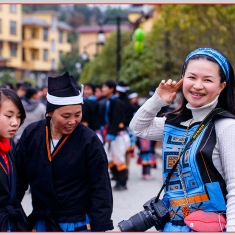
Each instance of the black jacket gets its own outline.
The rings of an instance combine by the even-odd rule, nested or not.
[[[86,122],[88,123],[88,127],[94,131],[95,131],[99,130],[100,126],[100,122],[99,115],[100,115],[99,104],[97,100],[92,100],[84,99],[84,102],[82,106],[82,122]]]
[[[5,155],[8,159],[10,171],[10,174],[7,174],[7,168],[1,156],[0,157],[0,212],[0,231],[2,232],[6,232],[9,220],[13,225],[14,223],[14,229],[12,230],[19,231],[27,231],[28,227],[25,213],[24,212],[19,201],[16,198],[16,192],[15,194],[16,186],[16,178],[15,171],[14,162],[9,152]]]
[[[118,98],[114,98],[116,99],[111,99],[109,100],[110,102],[108,113],[108,119],[109,123],[107,123],[108,125],[108,129],[107,134],[115,136],[117,136],[118,132],[124,129],[125,125],[124,126],[125,118],[125,106],[123,102]]]
[[[41,214],[45,211],[50,211],[57,222],[70,222],[85,221],[86,212],[91,218],[91,231],[104,231],[113,229],[112,219],[110,220],[112,212],[113,202],[111,187],[108,172],[107,158],[104,150],[102,144],[94,132],[80,123],[71,134],[51,162],[48,159],[46,144],[46,137],[45,128],[50,118],[46,119],[29,125],[24,131],[15,151],[16,166],[18,175],[17,186],[17,198],[21,201],[29,184],[31,188],[32,197],[33,213],[37,212]],[[62,138],[57,146],[61,143],[64,138]]]

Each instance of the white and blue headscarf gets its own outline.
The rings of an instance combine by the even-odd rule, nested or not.
[[[190,53],[187,57],[185,61],[185,63],[187,63],[189,59],[196,55],[205,55],[210,57],[214,59],[219,65],[223,71],[223,72],[225,76],[225,82],[228,82],[229,78],[230,70],[230,65],[227,59],[219,52],[211,48],[198,48]]]

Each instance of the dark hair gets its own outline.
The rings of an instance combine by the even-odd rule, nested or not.
[[[91,88],[94,95],[95,91],[95,85],[93,83],[89,82],[88,82],[84,84],[84,87],[87,86]]]
[[[16,86],[16,90],[20,89],[20,88],[24,90],[25,91],[30,87],[32,86],[31,83],[22,81],[18,81],[20,82],[17,82]]]
[[[113,88],[113,94],[117,93],[116,92],[116,82],[115,82],[112,80],[108,80],[104,82],[103,85],[105,85],[109,87],[110,89]]]
[[[120,86],[125,86],[123,87],[128,86],[127,83],[123,82],[125,81],[122,81],[118,82],[119,87]]]
[[[9,82],[4,83],[1,87],[3,88],[6,88],[14,90],[14,85],[11,83]]]
[[[95,87],[95,89],[100,89],[101,91],[102,87],[102,84],[96,84]]]
[[[219,106],[224,109],[235,115],[235,103],[234,76],[234,71],[230,63],[229,64],[229,69],[230,73],[229,75],[229,79],[226,83],[225,87],[220,94],[218,100]],[[195,60],[204,59],[215,63],[218,64],[219,68],[219,74],[221,78],[221,83],[225,81],[225,75],[222,69],[217,62],[213,58],[206,55],[196,55],[191,57],[188,61],[184,63],[182,70],[182,76],[184,76],[189,62],[191,60]],[[183,97],[181,106],[175,111],[174,112],[188,113],[188,109],[186,108],[187,100]]]
[[[122,100],[128,100],[127,95],[127,93],[119,92],[118,95],[119,93],[118,97]]]
[[[5,88],[0,88],[0,108],[2,103],[2,102],[7,99],[10,99],[16,106],[19,110],[21,115],[20,114],[20,118],[21,120],[20,125],[22,125],[26,117],[26,114],[23,106],[21,100],[14,90],[9,89]]]
[[[25,96],[25,98],[29,100],[33,95],[37,94],[38,90],[38,89],[34,87],[31,87],[27,89]]]

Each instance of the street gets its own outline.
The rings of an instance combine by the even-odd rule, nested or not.
[[[153,178],[152,180],[145,180],[141,179],[142,166],[136,164],[137,159],[132,157],[129,172],[129,179],[127,183],[128,190],[122,191],[113,191],[113,202],[114,200],[112,218],[114,226],[114,231],[119,231],[117,225],[120,221],[128,219],[135,214],[143,210],[143,204],[153,197],[156,196],[159,191],[162,184],[161,167],[161,161],[158,157],[157,162],[157,169],[152,168],[151,171]],[[31,212],[32,208],[31,203],[31,198],[30,193],[27,192],[22,202],[23,207],[27,215]],[[151,231],[157,231],[154,227],[148,230]],[[115,183],[112,181],[111,183],[113,187]]]

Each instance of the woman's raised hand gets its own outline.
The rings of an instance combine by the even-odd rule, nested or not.
[[[180,87],[181,87],[183,83],[183,79],[182,78],[179,82],[173,81],[170,78],[167,82],[164,80],[163,79],[156,90],[157,94],[161,97],[160,98],[169,104],[173,102],[176,97],[176,93]]]

